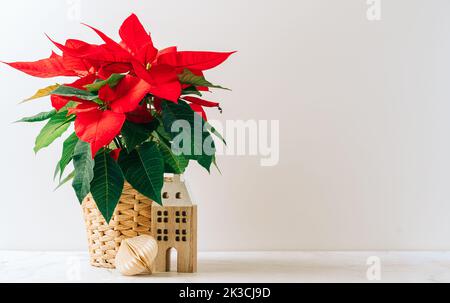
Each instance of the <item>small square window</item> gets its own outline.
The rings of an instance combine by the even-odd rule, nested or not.
[[[168,223],[168,218],[164,218],[164,223]]]
[[[187,223],[187,219],[185,218],[183,218],[182,221],[182,223]]]
[[[162,241],[162,237],[160,236],[158,236],[157,239],[157,241]]]
[[[157,234],[160,234],[158,235],[162,234],[162,230],[160,229],[158,229],[157,232]]]
[[[185,211],[183,211],[182,214],[185,218],[187,216],[187,212]]]
[[[168,230],[166,228],[164,231],[164,235],[168,235]]]
[[[161,216],[162,214],[161,210],[160,212],[159,210],[157,213],[158,216]]]
[[[185,230],[183,230],[182,233],[183,235],[187,235],[187,231]]]
[[[180,237],[178,235],[176,238],[177,243],[178,242],[180,241]]]
[[[180,230],[176,230],[176,234],[179,235],[180,234]]]
[[[168,242],[167,241],[169,240],[168,236],[165,236],[164,239],[164,241]]]
[[[157,221],[158,223],[162,223],[162,218],[158,218]]]
[[[180,218],[176,218],[176,223],[180,223]]]
[[[185,242],[187,241],[187,237],[183,236],[185,237],[182,237],[182,241]]]
[[[168,216],[168,211],[164,211],[164,216]]]
[[[180,216],[180,211],[176,211],[176,216]]]

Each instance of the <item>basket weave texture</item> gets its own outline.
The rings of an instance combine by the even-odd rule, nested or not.
[[[87,230],[90,258],[91,265],[104,268],[115,268],[115,258],[123,239],[144,235],[152,235],[151,230],[151,209],[153,201],[144,196],[138,192],[130,184],[125,183],[124,190],[109,226],[101,214],[96,204],[91,195],[86,198],[82,205]]]

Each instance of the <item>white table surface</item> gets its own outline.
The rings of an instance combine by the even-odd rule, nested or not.
[[[58,283],[73,282],[148,282],[152,283],[171,282],[279,282],[378,282],[367,279],[368,268],[367,261],[369,257],[376,256],[380,261],[381,282],[450,282],[450,252],[235,252],[199,253],[199,272],[195,274],[178,274],[174,272],[149,276],[125,277],[115,270],[111,270],[94,268],[89,265],[87,252],[34,252],[0,251],[0,282],[54,282]]]

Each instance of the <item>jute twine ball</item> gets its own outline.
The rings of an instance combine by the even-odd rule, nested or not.
[[[117,254],[115,261],[117,269],[125,276],[131,276],[143,274],[152,274],[152,268],[158,252],[158,245],[156,240],[153,237],[146,235],[145,235],[123,240]]]

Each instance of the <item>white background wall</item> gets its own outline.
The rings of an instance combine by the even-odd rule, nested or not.
[[[258,1],[228,0],[152,1],[82,0],[80,20],[98,27],[115,37],[122,20],[135,11],[151,31],[158,46],[178,45],[183,49],[240,51],[226,64],[207,75],[211,80],[233,88],[233,93],[220,93],[215,97],[223,102],[224,114],[210,113],[213,119],[273,119],[281,121],[281,161],[277,167],[261,168],[258,157],[220,157],[223,176],[214,173],[211,177],[195,166],[187,176],[200,209],[200,249],[205,250],[255,250],[450,249],[450,34],[449,1],[382,0],[382,21],[370,22],[366,19],[367,4],[365,0],[298,0]],[[60,147],[56,145],[34,156],[32,146],[41,125],[19,125],[10,123],[18,118],[50,108],[47,99],[19,106],[17,102],[49,84],[49,80],[35,79],[0,65],[0,130],[0,184],[1,192],[0,249],[66,250],[86,248],[85,232],[80,208],[70,186],[54,193],[52,179],[55,162],[59,159]],[[60,0],[2,1],[0,11],[0,60],[10,61],[39,59],[49,54],[51,46],[42,33],[47,33],[58,40],[76,37],[98,42],[95,35],[68,17],[70,5]]]

